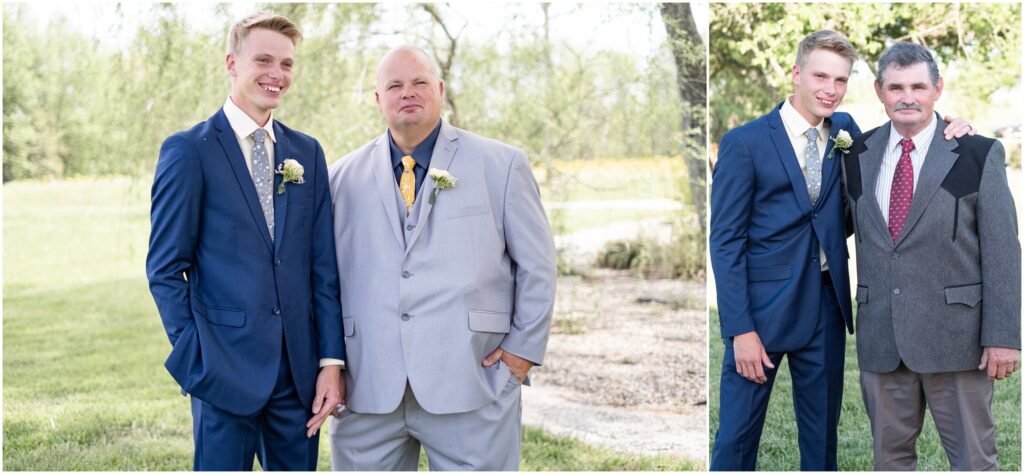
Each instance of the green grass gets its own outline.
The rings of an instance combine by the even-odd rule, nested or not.
[[[542,198],[546,201],[660,199],[679,199],[678,187],[685,169],[680,158],[655,157],[649,158],[556,161],[553,166],[552,179],[547,180],[548,168],[541,164],[535,166],[534,171],[540,185]],[[670,219],[680,211],[651,210],[642,208],[632,209],[550,209],[548,216],[555,231],[571,232],[584,229],[607,226],[616,223],[657,217]]]
[[[855,338],[848,335],[846,347],[845,381],[839,430],[838,465],[840,471],[871,471],[873,467],[871,431],[860,391]],[[797,433],[792,398],[792,384],[785,358],[779,368],[769,405],[758,457],[758,471],[799,471],[799,457],[797,447]],[[997,383],[992,409],[995,417],[999,468],[1004,471],[1020,471],[1021,463],[1021,380],[1018,374],[1009,380]],[[721,339],[717,310],[713,307],[710,312],[709,331],[709,360],[710,444],[712,450],[719,417],[719,386],[724,346]],[[949,463],[929,413],[917,443],[919,471],[949,471]]]
[[[538,164],[534,166],[535,176],[540,184],[542,197],[546,200],[608,200],[631,199],[672,199],[678,197],[678,187],[685,170],[684,162],[678,157],[651,157],[592,160],[556,160],[553,165],[550,180],[546,165]]]
[[[598,227],[602,227],[622,222],[637,221],[653,218],[669,219],[677,215],[678,211],[645,210],[641,209],[617,209],[603,210],[581,209],[558,209],[547,213],[554,232],[559,231],[559,224],[566,233]]]
[[[4,184],[3,450],[3,468],[10,470],[187,470],[191,468],[192,449],[190,405],[161,365],[170,348],[147,288],[144,266],[148,235],[148,182],[135,182],[123,177],[43,182],[16,182]],[[527,428],[523,445],[523,469],[645,470],[701,468],[681,460],[622,455]],[[329,470],[328,438],[322,437],[319,469]]]

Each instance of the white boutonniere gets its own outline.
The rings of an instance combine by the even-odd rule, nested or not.
[[[845,154],[849,153],[849,149],[852,145],[852,139],[850,135],[846,130],[840,129],[835,137],[831,139],[834,143],[833,147],[829,153],[827,159],[832,159],[834,153],[837,148]]]
[[[282,175],[282,180],[277,189],[277,194],[284,194],[286,183],[304,184],[304,167],[297,161],[293,159],[286,159],[277,167],[276,174]]]
[[[454,188],[458,180],[447,171],[435,168],[430,168],[428,172],[429,176],[434,180],[435,186],[428,201],[432,205],[435,203],[437,194],[440,190],[444,190]]]

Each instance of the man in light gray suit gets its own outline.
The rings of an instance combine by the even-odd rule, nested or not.
[[[543,362],[555,295],[555,256],[553,240],[529,163],[521,150],[454,127],[440,118],[444,86],[430,57],[419,48],[403,47],[390,51],[378,66],[376,100],[388,128],[385,133],[331,166],[330,175],[347,355],[347,404],[330,424],[332,463],[335,470],[416,470],[421,444],[433,470],[516,470],[519,466],[521,389],[530,368]]]
[[[843,160],[846,197],[854,227],[857,256],[857,347],[862,393],[872,426],[875,470],[913,470],[916,466],[916,440],[922,427],[926,405],[930,410],[953,470],[997,470],[992,408],[993,380],[1003,379],[1018,369],[1020,342],[1021,287],[1021,255],[1014,204],[1007,182],[1002,144],[977,135],[943,140],[945,125],[932,110],[944,87],[934,60],[926,48],[911,43],[896,43],[880,57],[875,90],[892,122],[858,137]]]

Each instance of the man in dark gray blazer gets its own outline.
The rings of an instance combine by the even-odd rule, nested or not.
[[[862,392],[872,427],[875,470],[913,470],[916,466],[916,440],[922,427],[926,405],[930,409],[953,470],[996,470],[997,466],[992,413],[993,381],[1007,377],[1017,370],[1020,350],[1021,255],[1014,204],[1007,182],[1002,144],[979,135],[943,140],[945,125],[932,110],[944,87],[936,63],[926,48],[910,43],[896,43],[880,57],[875,90],[892,122],[858,136],[843,161],[846,198],[855,233],[857,256],[857,346]]]

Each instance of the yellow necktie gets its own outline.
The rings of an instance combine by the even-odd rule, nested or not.
[[[414,159],[410,156],[406,155],[400,160],[404,167],[399,184],[402,197],[407,207],[407,215],[411,214],[415,196],[415,176],[413,169],[416,163]]]

